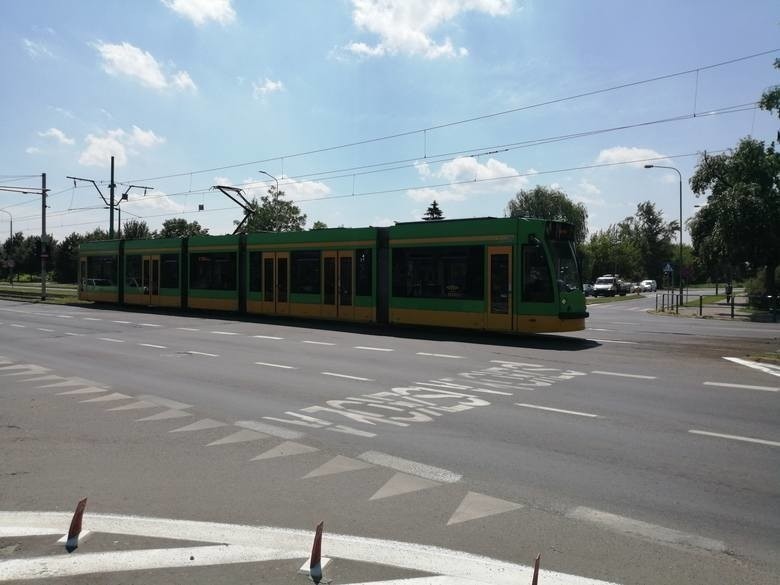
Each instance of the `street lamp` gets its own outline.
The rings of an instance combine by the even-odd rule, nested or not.
[[[11,213],[4,209],[0,209],[0,212],[6,213],[9,217],[10,221],[10,238],[13,239],[13,218],[11,214]]]
[[[669,166],[646,164],[644,168],[649,169],[656,168],[674,170],[679,175],[679,208],[680,218],[679,227],[680,231],[679,248],[679,265],[678,269],[680,289],[680,303],[683,299],[683,283],[682,278],[683,256],[683,229],[682,206],[682,174],[677,168]]]
[[[258,172],[262,174],[266,175],[271,178],[276,182],[276,191],[278,195],[279,189],[279,183],[277,178],[269,173],[263,170],[259,170]]]

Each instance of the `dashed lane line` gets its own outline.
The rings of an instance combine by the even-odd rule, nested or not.
[[[102,338],[98,338],[98,340],[109,342],[119,343],[123,343],[126,341],[122,340],[116,339],[115,338],[101,337]]]
[[[599,339],[588,339],[588,341],[591,341],[601,343],[606,343],[627,344],[638,344],[638,342],[630,341],[615,340]]]
[[[158,324],[148,323],[140,323],[139,325],[143,327],[160,327],[162,326]]]
[[[26,328],[26,326],[21,324],[11,323],[13,324],[10,324],[11,327],[20,328]]]
[[[545,411],[560,413],[591,418],[601,418],[601,416],[596,414],[560,409],[525,403],[516,403],[517,406]]]
[[[70,332],[65,332],[64,335],[71,336],[82,336],[85,334]],[[121,340],[113,340],[116,341],[120,341],[121,343]]]
[[[254,335],[253,337],[258,339],[279,340],[283,340],[284,338],[283,337],[264,335]]]
[[[83,317],[84,320],[93,321],[100,321],[104,320],[102,318],[88,317]]]
[[[235,332],[217,331],[211,331],[210,333],[218,335],[224,335],[233,336],[238,335],[240,334]]]
[[[780,447],[780,442],[756,438],[717,433],[694,429],[690,429],[688,432],[692,434],[700,435],[733,440],[737,441],[753,443],[776,447]]]
[[[596,374],[601,375],[623,377],[639,379],[646,379],[651,380],[658,378],[655,376],[642,375],[621,373],[617,372],[605,371],[592,371],[591,374]]]
[[[146,343],[138,343],[139,346],[152,348],[157,349],[167,349],[167,346],[158,345]]]
[[[367,451],[358,456],[360,460],[377,465],[440,483],[456,483],[462,479],[462,475],[445,469],[421,463],[376,451]]]
[[[330,372],[321,372],[322,375],[330,376],[335,377],[353,380],[360,381],[375,381],[372,379],[349,375]]]
[[[588,328],[586,329],[590,331],[607,332],[614,332],[617,331],[613,329],[599,328]]]
[[[336,344],[335,343],[327,342],[315,341],[305,340],[300,343],[302,343],[316,345],[331,346],[335,346]]]
[[[416,355],[431,357],[445,358],[454,359],[463,359],[463,356],[447,354],[431,353],[423,352],[417,352]]]
[[[123,324],[131,324],[131,322],[130,321],[122,320],[113,320],[110,322],[114,323]]]
[[[627,325],[635,326],[639,325],[639,323],[633,322],[610,322],[610,324]]]
[[[263,362],[255,362],[256,365],[278,368],[283,369],[298,369],[295,367],[286,365],[269,363]]]
[[[70,315],[66,315],[58,314],[59,315],[55,315],[59,318],[70,319],[74,318],[74,317]]]
[[[179,330],[191,332],[197,332],[201,330],[197,328],[185,327],[178,327],[175,329]]]
[[[353,348],[355,349],[371,351],[387,352],[391,352],[395,350],[388,348],[381,348],[366,346],[354,346]]]
[[[490,363],[503,364],[524,367],[540,368],[544,366],[538,364],[534,364],[523,362],[512,361],[504,360],[490,360]]]
[[[742,389],[747,389],[763,391],[774,392],[779,392],[780,388],[776,387],[772,387],[749,385],[740,384],[732,383],[727,383],[706,381],[702,384],[708,386],[726,387]]]
[[[196,355],[208,357],[219,357],[219,355],[205,352],[201,352],[192,350],[189,350],[184,352],[184,353],[192,355]]]

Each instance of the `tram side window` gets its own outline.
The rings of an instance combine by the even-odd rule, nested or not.
[[[372,249],[359,249],[355,251],[356,265],[356,296],[372,296],[372,285],[373,280],[372,275]]]
[[[321,251],[294,251],[290,253],[291,271],[291,292],[302,294],[320,294],[321,255]]]
[[[554,302],[554,295],[547,256],[543,247],[542,245],[523,245],[523,300],[527,302]]]
[[[217,290],[236,290],[236,253],[199,253],[195,252],[190,255],[190,281],[192,289]]]
[[[117,265],[116,256],[87,256],[87,284],[98,286],[117,286]]]
[[[262,288],[261,283],[261,274],[262,276],[261,264],[262,252],[249,252],[249,288],[250,292],[260,292]]]
[[[392,290],[395,297],[456,299],[463,300],[484,300],[484,289],[485,255],[484,246],[445,246],[440,247],[406,248],[394,248],[392,252],[393,280]]]
[[[139,255],[128,255],[125,259],[125,265],[126,285],[129,289],[134,288],[141,288],[142,286],[141,268],[142,264],[142,257]]]
[[[164,254],[160,256],[161,267],[160,282],[160,288],[179,289],[179,258],[178,254]]]

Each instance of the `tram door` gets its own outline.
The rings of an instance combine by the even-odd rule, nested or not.
[[[143,261],[142,284],[144,293],[147,297],[148,304],[154,306],[159,305],[160,273],[160,255],[143,256]]]
[[[512,330],[512,315],[513,311],[512,304],[512,247],[488,247],[488,299],[487,328],[491,330]]]
[[[322,316],[336,319],[354,320],[354,254],[352,250],[347,251],[323,251],[323,303]]]
[[[289,252],[262,252],[262,281],[263,285],[262,298],[262,312],[276,314],[289,314]]]

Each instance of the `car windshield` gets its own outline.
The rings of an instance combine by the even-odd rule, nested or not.
[[[610,285],[614,283],[615,279],[610,277],[609,278],[605,277],[601,277],[596,280],[596,285]]]
[[[566,241],[554,241],[552,244],[553,256],[555,264],[555,272],[560,292],[573,292],[582,290],[581,280],[572,242]]]

